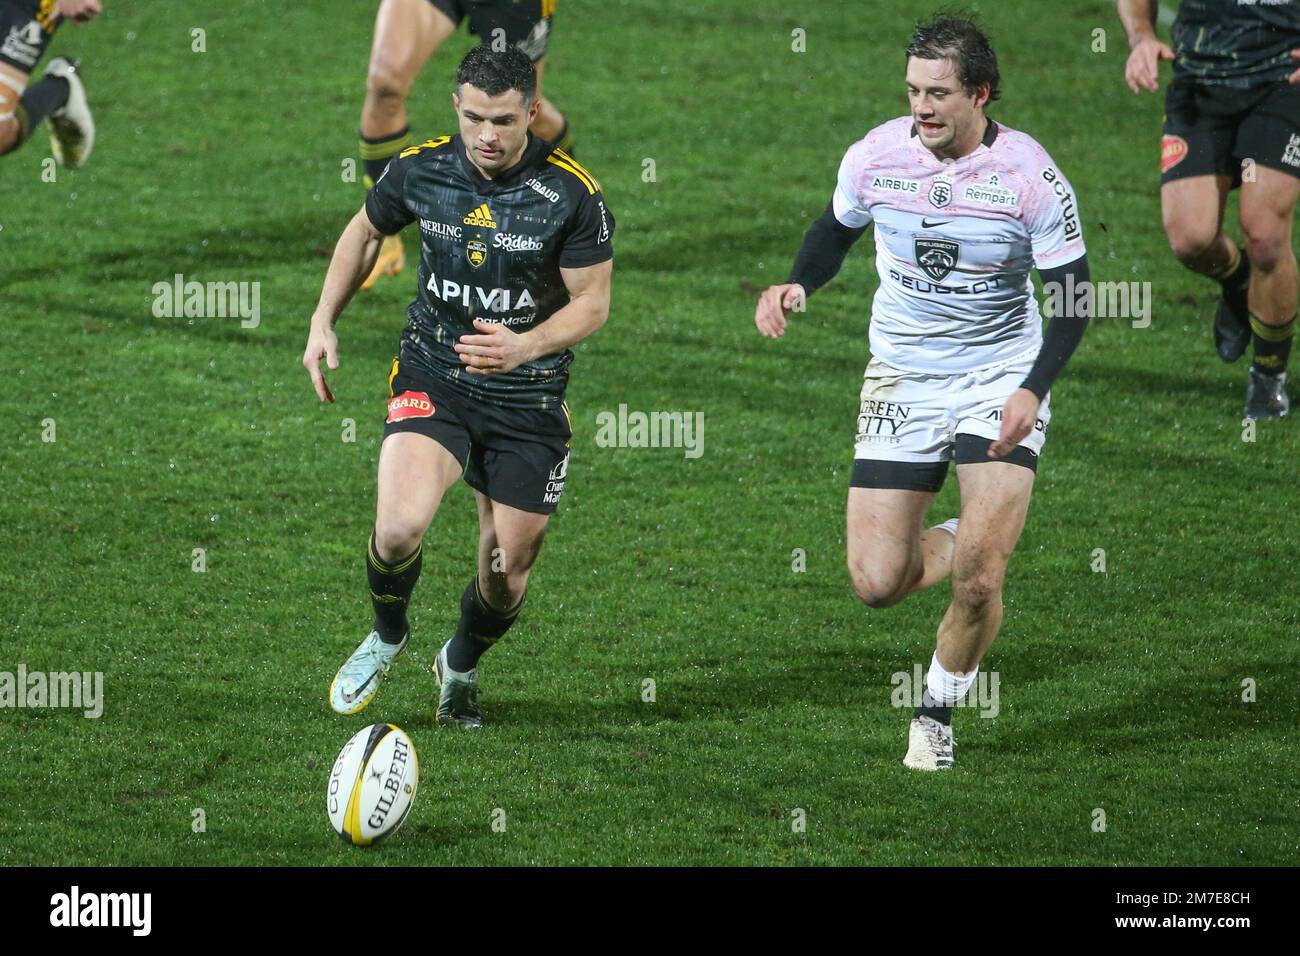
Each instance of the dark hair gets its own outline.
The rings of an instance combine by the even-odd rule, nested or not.
[[[512,45],[503,50],[495,50],[485,42],[472,49],[459,64],[456,76],[457,89],[467,83],[493,97],[511,90],[520,91],[526,104],[530,102],[536,93],[537,83],[536,71],[530,58],[518,48]]]
[[[953,62],[959,82],[968,94],[975,95],[980,87],[987,84],[989,88],[989,104],[1000,98],[1000,75],[996,56],[988,38],[970,15],[959,13],[937,13],[930,21],[917,23],[906,51],[907,58],[915,57],[928,60],[948,60]]]

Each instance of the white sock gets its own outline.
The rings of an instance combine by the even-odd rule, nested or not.
[[[935,526],[930,530],[943,530],[951,534],[956,538],[959,521],[959,518],[954,517]]]
[[[931,697],[943,706],[953,706],[966,695],[976,678],[978,671],[978,665],[967,674],[951,673],[944,669],[938,660],[937,651],[933,656],[927,676],[927,688]]]

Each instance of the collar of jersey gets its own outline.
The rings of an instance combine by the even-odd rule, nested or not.
[[[999,133],[998,124],[989,117],[986,132],[979,145],[974,151],[950,163],[939,159],[931,152],[921,145],[920,149],[933,164],[948,168],[966,165],[980,155],[981,148],[987,150],[991,148]],[[919,135],[914,121],[909,136],[914,139]]]
[[[492,179],[486,179],[468,158],[465,145],[458,133],[453,138],[455,151],[463,171],[480,193],[488,193],[497,191],[512,183],[516,177],[534,166],[539,156],[551,145],[529,132],[529,141],[519,162],[503,174]]]

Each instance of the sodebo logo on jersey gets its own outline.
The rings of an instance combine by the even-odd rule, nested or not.
[[[543,242],[533,237],[507,233],[496,233],[493,239],[493,248],[513,252],[523,252],[540,251],[543,247]]]
[[[514,311],[535,306],[535,300],[527,288],[516,294],[511,290],[502,288],[486,289],[477,286],[465,285],[449,280],[439,280],[436,275],[431,273],[426,288],[433,296],[447,303],[458,303],[467,308],[476,306],[489,311],[500,312]]]
[[[1053,191],[1060,201],[1064,217],[1064,237],[1067,243],[1079,237],[1080,232],[1074,195],[1053,168],[1047,167],[1042,171],[1041,175],[1045,182],[1051,185]]]

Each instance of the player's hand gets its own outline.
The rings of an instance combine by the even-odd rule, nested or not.
[[[337,335],[328,324],[319,325],[313,321],[302,362],[309,372],[317,395],[321,402],[334,403],[335,398],[326,381],[320,366],[320,359],[324,357],[329,368],[333,370],[339,368]]]
[[[780,337],[784,334],[787,324],[786,317],[793,311],[804,311],[806,304],[806,294],[803,286],[796,283],[770,286],[761,295],[756,308],[755,323],[759,331],[763,336],[775,339]]]
[[[1300,69],[1297,70],[1288,75],[1288,83],[1293,85],[1300,84]],[[1291,58],[1294,60],[1300,60],[1300,49],[1293,49],[1290,53]]]
[[[501,323],[494,323],[475,318],[472,323],[479,334],[467,334],[460,337],[454,348],[461,360],[472,374],[504,374],[535,358],[526,335],[514,332]]]
[[[1152,37],[1140,41],[1133,47],[1126,63],[1125,72],[1125,80],[1130,89],[1137,95],[1143,89],[1152,92],[1158,91],[1159,86],[1158,65],[1161,60],[1173,61],[1176,55],[1169,46]]]
[[[54,16],[56,20],[67,19],[79,24],[87,23],[102,12],[101,0],[57,0],[54,7]]]
[[[988,456],[992,458],[1002,457],[1010,453],[1023,439],[1027,437],[1035,426],[1040,405],[1040,399],[1030,390],[1023,388],[1017,390],[1008,398],[1002,410],[1000,434],[998,439],[989,447]]]

